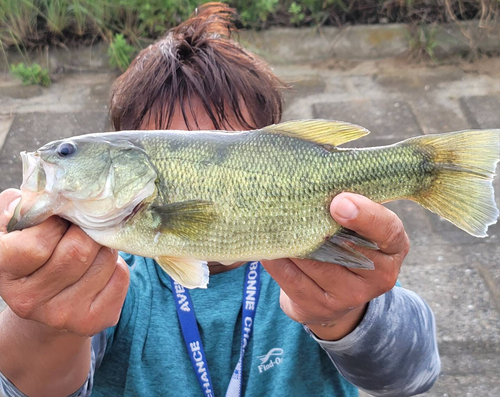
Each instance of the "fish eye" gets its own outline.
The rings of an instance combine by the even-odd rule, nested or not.
[[[75,153],[77,149],[76,145],[72,142],[62,142],[58,147],[56,151],[57,155],[60,157],[68,157]]]

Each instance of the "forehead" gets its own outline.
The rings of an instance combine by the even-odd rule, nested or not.
[[[214,130],[215,126],[199,99],[192,99],[189,104],[187,101],[183,106],[184,114],[179,103],[176,104],[171,120],[169,130]],[[160,112],[164,112],[164,106],[154,106],[148,113],[141,125],[141,130],[159,130],[157,121],[159,118]],[[235,131],[243,131],[248,129],[241,125],[234,115],[227,115],[229,124],[224,127],[226,130]],[[250,123],[253,120],[243,100],[240,107],[243,118]]]

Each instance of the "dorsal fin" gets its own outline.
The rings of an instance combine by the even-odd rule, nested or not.
[[[369,130],[357,125],[340,121],[316,119],[312,120],[298,120],[285,122],[268,126],[262,129],[265,132],[280,134],[296,138],[311,141],[323,145],[329,145],[338,146],[344,143],[355,140],[369,134]]]

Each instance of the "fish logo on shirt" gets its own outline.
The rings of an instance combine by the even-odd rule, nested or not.
[[[283,361],[283,356],[282,358],[284,352],[282,348],[273,348],[265,355],[256,357],[261,361],[258,367],[259,373],[264,372],[275,366],[280,365]]]

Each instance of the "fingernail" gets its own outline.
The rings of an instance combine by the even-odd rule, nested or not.
[[[21,197],[19,197],[9,204],[7,208],[6,213],[7,216],[11,216],[13,215],[16,208],[20,202],[21,201]]]
[[[343,198],[337,206],[335,210],[335,215],[346,220],[351,220],[355,218],[358,214],[359,211],[357,207],[350,199],[346,198]]]

